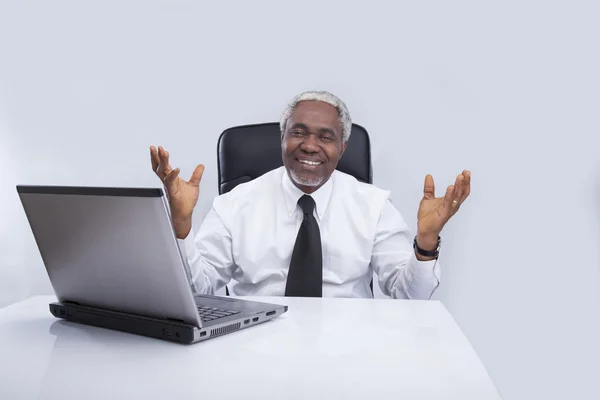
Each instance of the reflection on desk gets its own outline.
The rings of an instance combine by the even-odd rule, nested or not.
[[[48,304],[56,299],[51,296],[37,296],[0,310],[0,399],[32,399],[203,398],[208,399],[247,398],[276,399],[315,399],[320,398],[361,399],[394,396],[399,399],[500,399],[498,392],[470,344],[443,305],[435,301],[280,298],[253,297],[248,299],[289,305],[289,312],[272,321],[193,345],[182,345],[120,332],[57,320],[49,313]]]

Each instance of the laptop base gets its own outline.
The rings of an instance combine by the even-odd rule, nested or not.
[[[184,344],[190,344],[195,342],[200,335],[207,336],[206,330],[202,331],[196,327],[179,322],[151,318],[122,313],[67,303],[54,302],[49,304],[50,312],[56,317],[71,322],[79,323],[153,338]]]
[[[190,344],[209,339],[266,322],[279,316],[288,310],[288,306],[279,306],[271,311],[263,311],[250,316],[243,314],[241,319],[220,323],[209,323],[201,328],[174,320],[152,318],[85,306],[68,302],[54,302],[49,304],[49,309],[53,316],[67,321],[149,337],[182,344]],[[247,301],[240,304],[258,304]]]

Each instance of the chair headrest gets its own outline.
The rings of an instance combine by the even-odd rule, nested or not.
[[[226,193],[239,184],[247,182],[283,165],[281,145],[281,134],[278,122],[238,126],[227,129],[219,136],[217,158],[218,164],[219,194]],[[337,170],[352,175],[361,182],[372,183],[372,170],[369,135],[365,128],[357,124],[353,124],[347,148],[337,166]]]

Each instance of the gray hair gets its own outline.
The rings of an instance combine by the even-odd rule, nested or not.
[[[306,101],[318,101],[326,103],[336,108],[338,112],[340,121],[342,126],[342,137],[343,143],[347,142],[351,134],[352,122],[348,109],[343,101],[331,93],[324,91],[309,91],[300,94],[293,98],[281,116],[280,127],[282,134],[285,130],[287,122],[299,102]]]

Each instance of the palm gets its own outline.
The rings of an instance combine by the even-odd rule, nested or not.
[[[152,145],[150,150],[153,170],[163,183],[165,187],[173,220],[178,221],[188,220],[191,216],[194,208],[198,200],[200,191],[199,186],[204,169],[204,165],[198,165],[194,171],[189,181],[187,181],[179,177],[179,169],[172,169],[169,163],[169,153],[161,147],[157,149]]]
[[[443,207],[443,198],[438,198],[428,199],[424,197],[420,203],[417,218],[419,232],[426,234],[432,234],[440,232],[446,221],[446,215],[445,210]]]
[[[192,213],[199,197],[199,186],[189,182],[179,177],[177,177],[172,184],[167,192],[171,209],[181,210],[182,214]]]
[[[457,178],[454,186],[449,186],[446,191],[444,197],[435,197],[435,187],[432,175],[427,175],[425,179],[424,190],[424,195],[419,205],[417,216],[419,234],[435,236],[439,234],[444,226],[448,221],[458,210],[461,205],[470,193],[470,172],[464,170]]]

